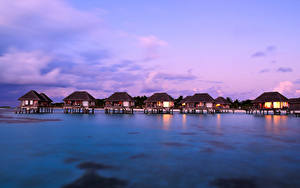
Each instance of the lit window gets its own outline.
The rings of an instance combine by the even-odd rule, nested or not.
[[[165,102],[167,101],[163,102],[163,107],[170,107],[170,102]]]
[[[281,108],[280,102],[273,102],[273,108]]]
[[[272,102],[265,102],[264,107],[265,108],[271,108],[272,106]]]

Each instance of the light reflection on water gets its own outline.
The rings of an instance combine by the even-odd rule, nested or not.
[[[0,187],[57,187],[74,181],[85,172],[77,167],[80,163],[88,161],[116,167],[112,169],[98,170],[99,175],[121,179],[128,181],[130,187],[212,187],[212,181],[222,179],[229,184],[233,177],[243,182],[247,179],[253,180],[260,187],[276,187],[276,185],[283,185],[287,187],[300,187],[300,135],[300,118],[274,115],[257,116],[242,114],[220,114],[210,115],[180,114],[146,115],[137,113],[133,115],[109,115],[101,113],[93,115],[73,115],[57,114],[29,115],[25,117],[42,118],[57,118],[63,121],[20,124],[12,124],[0,123]]]
[[[288,116],[282,115],[266,115],[265,118],[266,121],[265,128],[268,133],[272,133],[277,135],[282,133],[283,132],[287,130],[287,122]]]
[[[163,121],[163,128],[164,130],[168,130],[170,127],[171,122],[173,115],[169,114],[164,114],[162,115]]]
[[[184,114],[182,116],[182,125],[183,129],[186,129],[187,120],[187,116],[188,115]]]

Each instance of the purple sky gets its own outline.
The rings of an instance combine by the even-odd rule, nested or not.
[[[300,1],[278,1],[274,0],[256,1],[223,1],[219,0],[205,1],[176,1],[172,0],[158,1],[146,1],[130,0],[126,1],[94,0],[85,1],[75,0],[28,0],[24,1],[14,0],[0,0],[0,105],[10,105],[15,104],[18,97],[31,89],[46,93],[58,102],[67,95],[76,90],[87,90],[97,98],[104,98],[116,91],[127,91],[132,95],[150,95],[154,92],[167,92],[174,97],[190,95],[197,92],[208,92],[214,97],[220,96],[243,99],[253,99],[263,92],[276,90],[283,93],[288,97],[300,97],[300,18]]]

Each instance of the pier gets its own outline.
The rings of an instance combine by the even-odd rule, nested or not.
[[[54,111],[53,107],[17,107],[15,111],[16,114],[27,114],[42,113],[53,113]]]
[[[173,108],[156,107],[154,107],[150,108],[152,107],[148,108],[145,108],[144,111],[145,114],[173,114]]]
[[[95,112],[94,108],[90,108],[81,106],[64,106],[63,108],[63,112],[67,114],[91,114],[89,113],[94,114],[94,110]]]
[[[104,108],[105,113],[108,114],[133,114],[133,108],[128,108],[120,106],[114,106],[108,107],[108,106]]]

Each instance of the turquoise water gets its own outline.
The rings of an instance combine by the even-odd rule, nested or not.
[[[60,113],[39,115],[35,114],[27,115],[1,111],[2,119],[9,120],[16,118],[34,118],[26,122],[0,121],[0,187],[41,187],[45,188],[60,187],[73,183],[87,173],[92,172],[107,180],[111,177],[126,183],[114,187],[298,187],[300,186],[300,118],[289,116],[275,116],[271,115],[259,116],[242,114],[188,115],[177,114],[171,115],[146,115],[138,112],[132,115],[108,115],[98,110],[95,115],[79,114],[64,114]],[[41,119],[61,119],[59,121],[30,122],[36,118]],[[88,162],[92,167],[80,167]],[[113,187],[113,183],[106,187]]]

